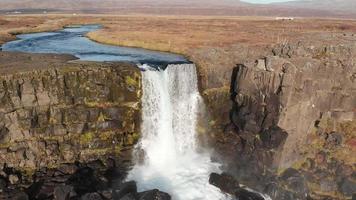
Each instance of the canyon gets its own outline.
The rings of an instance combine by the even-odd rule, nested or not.
[[[77,17],[59,21],[54,17],[48,23],[34,26],[37,30],[59,27],[71,20],[71,25],[80,22],[104,22],[104,29],[89,33],[88,37],[103,43],[145,47],[151,49],[182,53],[197,65],[200,90],[208,111],[204,116],[206,123],[197,130],[208,139],[208,145],[215,150],[213,158],[223,164],[222,169],[239,182],[269,195],[273,199],[352,199],[355,192],[355,140],[356,64],[354,59],[356,53],[354,21],[315,21],[278,22],[268,19],[257,20],[243,19],[190,19],[144,17],[149,25],[158,27],[173,21],[180,27],[192,27],[196,24],[206,24],[191,31],[187,41],[166,41],[177,36],[175,31],[170,32],[164,29],[153,35],[140,28],[131,38],[124,35],[134,28],[142,25],[141,18],[128,17],[111,24],[100,18]],[[24,181],[38,170],[45,167],[47,171],[63,169],[63,165],[77,161],[101,170],[106,167],[114,165],[124,168],[130,164],[132,147],[139,139],[142,86],[139,69],[134,65],[119,63],[99,63],[76,61],[70,56],[13,53],[1,52],[1,140],[2,162],[6,162],[4,172],[9,181],[15,179],[13,170],[21,171]],[[252,23],[256,25],[255,30],[264,30],[266,22],[271,26],[264,31],[268,33],[261,41],[256,33],[247,34],[241,31],[236,35],[231,35],[236,29]],[[223,20],[225,31],[201,34],[208,27],[221,25]],[[292,27],[309,27],[295,32],[283,31],[278,38],[272,34]],[[232,41],[217,41],[227,35],[233,36]],[[18,33],[27,28],[18,28],[19,24],[12,24]],[[4,41],[13,38],[12,34],[4,33]],[[5,23],[11,24],[11,17],[6,17]],[[208,41],[212,35],[217,37]]]

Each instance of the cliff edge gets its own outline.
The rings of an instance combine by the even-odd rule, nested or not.
[[[1,170],[3,166],[33,174],[37,169],[46,168],[55,168],[65,163],[73,163],[77,161],[86,163],[97,159],[104,160],[110,157],[124,159],[125,152],[129,151],[139,136],[141,84],[140,71],[133,65],[121,63],[102,63],[73,61],[73,56],[12,53],[0,52],[0,161]]]

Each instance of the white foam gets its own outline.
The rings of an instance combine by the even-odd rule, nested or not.
[[[137,153],[142,149],[145,153],[145,159],[142,165],[137,163],[130,172],[127,179],[137,181],[139,191],[154,189],[156,188],[169,193],[174,200],[217,200],[228,199],[227,195],[221,193],[219,189],[209,184],[209,176],[211,172],[220,172],[218,163],[212,163],[209,153],[198,153],[196,137],[197,115],[202,105],[202,100],[197,87],[197,77],[195,65],[191,64],[184,64],[180,65],[169,65],[166,70],[156,71],[149,70],[142,72],[143,77],[142,118],[142,137],[140,141],[137,145]],[[143,68],[148,70],[149,66],[143,66]]]

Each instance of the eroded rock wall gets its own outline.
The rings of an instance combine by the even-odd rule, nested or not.
[[[254,185],[263,183],[260,189],[270,193],[274,199],[303,199],[307,196],[317,198],[328,196],[337,199],[351,198],[356,185],[355,172],[356,159],[352,156],[356,153],[355,144],[356,132],[355,127],[356,121],[356,63],[354,59],[356,55],[356,46],[352,44],[342,44],[334,46],[327,45],[313,46],[309,44],[296,43],[298,44],[282,44],[271,48],[272,54],[237,65],[232,72],[231,97],[233,104],[230,114],[230,123],[225,126],[222,136],[217,138],[217,148],[227,159],[228,171],[235,174],[242,182],[249,182]],[[280,191],[293,191],[287,195]]]
[[[354,74],[356,70],[355,63],[345,63],[340,60],[325,57],[324,59],[316,59],[312,57],[305,57],[285,58],[278,56],[271,56],[257,61],[256,64],[248,67],[241,65],[236,68],[237,72],[233,90],[236,95],[234,99],[236,107],[232,114],[232,120],[241,130],[253,132],[261,132],[272,127],[278,127],[289,133],[280,159],[278,163],[278,167],[289,167],[299,158],[299,148],[305,144],[307,136],[311,131],[315,125],[316,121],[324,114],[330,112],[336,122],[347,121],[351,121],[355,119],[356,95],[356,86]]]
[[[60,65],[44,67],[33,71],[19,70],[13,73],[6,73],[0,74],[0,165],[30,172],[45,167],[54,168],[63,163],[72,163],[76,161],[87,162],[98,159],[104,159],[110,156],[121,157],[128,151],[139,137],[141,82],[140,71],[130,64],[113,63],[115,64],[83,63],[64,63]],[[42,60],[32,61],[33,65]]]

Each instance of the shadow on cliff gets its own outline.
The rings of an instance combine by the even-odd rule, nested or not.
[[[277,125],[280,104],[279,97],[280,92],[271,90],[261,83],[258,77],[263,76],[262,73],[250,74],[256,72],[251,72],[249,68],[242,64],[238,64],[232,71],[230,89],[230,96],[232,103],[232,107],[230,111],[230,122],[225,128],[217,146],[217,150],[223,158],[226,167],[225,171],[233,175],[242,183],[252,186],[261,191],[265,190],[265,185],[271,178],[277,169],[273,161],[278,158],[278,152],[283,146],[289,134]],[[252,77],[252,80],[248,79]]]

